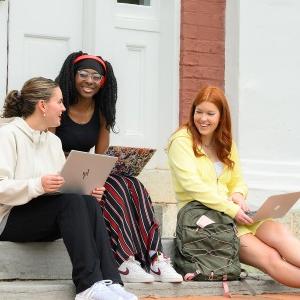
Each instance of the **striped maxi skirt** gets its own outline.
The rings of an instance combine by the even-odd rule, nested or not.
[[[120,175],[110,175],[105,184],[106,191],[101,202],[101,206],[107,229],[111,239],[112,249],[115,255],[116,260],[119,265],[129,258],[129,256],[134,256],[140,262],[142,267],[149,268],[151,262],[150,260],[149,251],[162,251],[162,248],[158,223],[155,218],[151,199],[147,191],[141,182],[135,177]]]

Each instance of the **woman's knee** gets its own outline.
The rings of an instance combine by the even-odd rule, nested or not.
[[[100,206],[100,205],[95,197],[87,195],[84,195],[83,197],[85,205],[89,214],[90,218],[94,219],[95,218],[101,222],[102,223],[104,223],[104,220],[101,207]]]
[[[282,261],[282,257],[280,255],[276,250],[272,248],[268,248],[268,250],[267,250],[262,253],[261,253],[260,257],[257,257],[257,259],[259,263],[260,269],[261,269],[267,273],[272,274],[273,274],[273,272],[277,270],[278,266],[280,265]]]
[[[267,270],[269,266],[273,267],[273,264],[278,262],[281,258],[279,253],[273,248],[269,246],[264,242],[255,236],[251,234],[247,234],[240,237],[240,258],[241,262],[251,265],[265,271]]]
[[[70,193],[66,194],[62,194],[60,197],[60,202],[63,207],[63,209],[79,209],[83,207],[84,206],[84,202],[85,200],[83,196],[78,194],[73,194]]]
[[[88,208],[94,210],[98,210],[100,209],[100,205],[95,197],[88,195],[83,195],[82,197],[84,202]]]
[[[271,221],[271,220],[263,223],[258,229],[255,235],[261,240],[265,242],[269,246],[278,250],[285,246],[289,241],[289,240],[294,239],[294,237],[291,231],[285,225],[280,223],[276,221]]]

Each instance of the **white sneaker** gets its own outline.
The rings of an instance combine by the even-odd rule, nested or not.
[[[182,282],[183,280],[182,276],[176,272],[172,265],[171,266],[170,258],[166,258],[163,254],[159,254],[158,256],[151,265],[150,268],[150,274],[151,274],[155,277],[155,281],[168,282]]]
[[[107,287],[110,289],[114,292],[122,297],[127,300],[138,300],[138,297],[131,293],[125,290],[124,287],[119,284],[112,284]]]
[[[129,259],[121,264],[118,269],[121,276],[122,281],[125,282],[132,282],[141,283],[152,282],[154,281],[154,277],[150,274],[148,273],[141,267],[139,262],[135,260],[134,256],[130,256]]]
[[[118,294],[116,293],[111,289],[107,286],[112,284],[112,280],[103,280],[98,282],[97,282],[91,286],[91,287],[76,295],[75,300],[125,300]]]

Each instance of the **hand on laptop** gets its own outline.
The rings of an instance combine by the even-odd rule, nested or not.
[[[244,195],[243,195],[240,193],[233,193],[230,198],[230,200],[239,205],[245,212],[250,210],[249,209],[249,208],[246,202]]]
[[[46,176],[42,176],[41,180],[42,186],[46,194],[47,193],[51,193],[56,192],[61,188],[64,183],[65,182],[63,177],[59,175],[44,175]]]
[[[102,199],[102,197],[105,191],[105,188],[103,187],[99,187],[101,188],[96,187],[92,192],[91,195],[95,197],[99,203]]]
[[[253,224],[253,221],[251,217],[250,217],[244,212],[242,208],[241,207],[238,212],[234,218],[237,223],[243,225],[249,225]]]

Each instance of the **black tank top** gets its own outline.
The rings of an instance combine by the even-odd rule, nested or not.
[[[61,125],[56,129],[56,135],[61,139],[62,145],[64,152],[69,152],[72,150],[76,150],[88,152],[91,148],[95,146],[97,142],[100,128],[100,124],[99,107],[95,105],[94,112],[89,122],[84,124],[80,124],[75,122],[68,116],[67,112],[63,113],[61,121]]]

